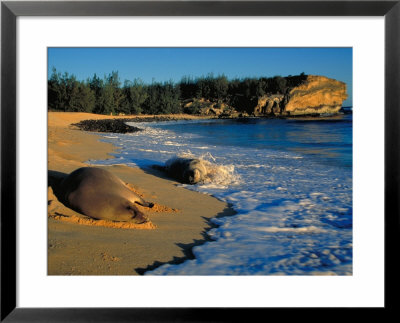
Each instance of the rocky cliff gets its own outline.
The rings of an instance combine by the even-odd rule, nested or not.
[[[259,98],[257,104],[254,108],[253,114],[256,116],[286,116],[309,115],[332,114],[338,113],[341,107],[343,102],[347,97],[346,84],[342,82],[322,76],[308,75],[304,81],[299,85],[292,88],[288,88],[285,95],[281,94],[266,95]]]
[[[337,113],[341,108],[343,101],[347,99],[346,84],[336,80],[321,76],[317,76],[309,75],[304,83],[299,86],[292,89],[288,95],[288,101],[285,105],[285,112],[291,115],[296,115],[311,114],[315,113],[319,114],[324,113]]]
[[[238,117],[244,115],[240,113],[233,107],[224,102],[213,102],[209,100],[203,98],[198,99],[192,99],[187,101],[183,103],[183,109],[184,113],[193,114],[197,114],[205,116],[219,117],[220,118],[224,117],[233,118]]]

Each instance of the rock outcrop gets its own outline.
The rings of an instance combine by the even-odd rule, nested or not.
[[[232,118],[250,116],[280,117],[322,115],[339,113],[342,107],[343,101],[347,99],[347,94],[346,83],[323,76],[309,75],[303,74],[299,76],[280,78],[285,85],[280,87],[269,86],[269,89],[264,89],[265,95],[258,96],[254,93],[246,94],[242,91],[237,93],[231,94],[224,99],[212,101],[204,98],[193,98],[182,102],[182,108],[185,113],[220,118]]]
[[[268,96],[268,95],[260,97],[258,100],[257,106],[254,108],[254,112],[252,113],[256,116],[275,115],[282,115],[284,108],[284,95],[279,94],[276,94]]]
[[[343,101],[347,99],[346,84],[336,80],[321,76],[317,76],[309,75],[304,83],[290,90],[284,109],[290,115],[318,114],[333,113],[337,113],[342,106]]]
[[[256,116],[287,116],[310,115],[333,114],[338,113],[342,106],[343,101],[347,98],[346,84],[342,82],[322,76],[308,75],[304,82],[297,86],[287,90],[285,95],[280,94],[266,95],[259,98],[253,113]]]
[[[122,119],[101,119],[99,120],[83,120],[77,123],[71,125],[74,126],[80,129],[80,130],[96,132],[104,132],[109,133],[107,132],[118,133],[129,133],[143,130],[136,127],[130,126],[126,124],[126,120]]]
[[[239,113],[231,106],[223,102],[213,102],[209,100],[202,98],[199,99],[195,99],[187,101],[189,102],[184,102],[183,109],[185,113],[194,114],[198,114],[204,116],[218,117],[219,118],[225,117],[229,117],[233,118],[239,116]]]

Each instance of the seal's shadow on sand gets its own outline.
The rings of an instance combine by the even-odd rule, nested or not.
[[[166,171],[161,170],[161,168],[164,166],[155,163],[154,164],[150,166],[140,167],[140,168],[144,173],[163,179],[172,181],[177,182],[176,179],[168,175]]]
[[[70,174],[63,173],[58,171],[48,170],[48,187],[52,188],[54,194],[60,202],[64,204],[63,198],[61,193],[60,190],[60,184],[64,178],[65,178]]]
[[[144,268],[136,268],[135,270],[139,275],[143,275],[148,271],[154,270],[163,265],[168,264],[177,265],[182,263],[187,260],[195,259],[192,249],[196,246],[202,245],[207,242],[214,241],[206,232],[212,229],[218,227],[218,226],[211,222],[209,218],[203,217],[206,221],[209,226],[207,230],[203,231],[202,234],[203,239],[194,240],[193,243],[186,244],[180,243],[176,243],[177,246],[181,248],[184,255],[183,257],[174,257],[171,261],[165,262],[156,261],[151,265]],[[238,213],[229,206],[215,216],[217,218],[234,215]]]

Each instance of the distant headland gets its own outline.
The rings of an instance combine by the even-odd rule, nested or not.
[[[195,78],[184,76],[179,83],[169,82],[145,84],[139,79],[132,81],[125,81],[122,85],[119,80],[118,72],[113,72],[101,79],[95,74],[92,78],[85,81],[78,81],[75,76],[67,73],[62,74],[53,69],[53,73],[48,81],[48,111],[85,112],[108,115],[141,115],[189,114],[220,118],[251,117],[271,117],[316,116],[330,114],[337,114],[342,107],[343,101],[347,99],[346,83],[323,76],[301,74],[297,76],[249,78],[229,80],[224,75],[215,77],[211,74],[205,77]]]

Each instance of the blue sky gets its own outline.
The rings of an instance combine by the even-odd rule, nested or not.
[[[250,77],[263,77],[297,75],[303,72],[307,74],[322,75],[345,82],[347,86],[349,97],[343,105],[352,105],[352,48],[48,48],[48,63],[49,77],[54,66],[58,72],[73,74],[80,80],[85,80],[92,77],[96,73],[100,78],[114,71],[118,71],[121,82],[138,78],[142,79],[146,83],[150,83],[154,80],[162,82],[171,80],[177,82],[185,75],[194,77],[205,76],[212,72],[215,76],[225,74],[228,79]]]

